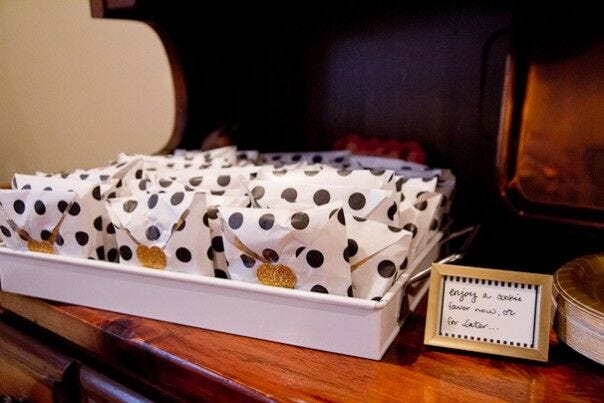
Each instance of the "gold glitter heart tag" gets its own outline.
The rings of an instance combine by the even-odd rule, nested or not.
[[[27,243],[28,249],[33,252],[38,252],[52,254],[57,254],[57,252],[53,246],[49,241],[40,241],[32,239],[31,239],[27,241]]]
[[[136,250],[136,253],[139,261],[145,268],[159,269],[164,270],[167,264],[167,259],[165,254],[162,249],[156,246],[148,247],[143,245],[139,245]]]
[[[295,288],[297,280],[296,276],[292,270],[292,269],[285,265],[279,264],[263,263],[258,268],[256,273],[258,280],[261,284],[285,288]]]

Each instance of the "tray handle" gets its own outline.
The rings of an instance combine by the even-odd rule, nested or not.
[[[438,260],[434,263],[442,264],[451,263],[462,259],[477,235],[481,225],[473,225],[452,233],[440,241],[439,246],[446,244],[455,239],[465,236],[467,237],[461,246],[457,251]],[[431,265],[414,274],[402,287],[401,294],[401,304],[398,322],[400,326],[406,319],[410,313],[408,306],[408,301],[406,293],[407,287],[420,281],[431,274]]]

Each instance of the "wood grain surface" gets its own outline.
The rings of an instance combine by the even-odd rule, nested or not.
[[[313,350],[83,307],[56,303],[0,292],[0,303],[3,309],[28,320],[82,347],[91,355],[118,371],[137,377],[174,395],[189,399],[309,401],[437,401],[600,401],[604,388],[603,367],[583,357],[557,341],[552,333],[549,363],[541,363],[424,346],[425,302],[408,321],[381,361],[375,361]]]

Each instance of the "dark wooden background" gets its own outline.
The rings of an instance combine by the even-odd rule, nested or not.
[[[495,161],[505,61],[509,52],[521,56],[539,49],[543,58],[564,57],[565,52],[575,52],[601,37],[602,18],[592,3],[580,2],[537,5],[511,2],[446,1],[288,1],[266,0],[251,2],[217,1],[91,0],[92,14],[97,17],[137,19],[151,23],[165,42],[172,64],[179,108],[171,146],[198,149],[206,134],[224,125],[240,148],[274,151],[331,149],[335,138],[349,134],[418,141],[427,151],[430,165],[451,168],[459,180],[453,213],[458,225],[481,223],[484,227],[465,263],[548,273],[573,257],[602,250],[602,232],[521,219],[507,209],[498,195]]]

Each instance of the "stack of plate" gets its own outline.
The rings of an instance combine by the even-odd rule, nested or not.
[[[604,254],[599,254],[578,258],[563,266],[554,274],[553,287],[553,303],[556,308],[555,312],[554,327],[558,335],[559,339],[578,352],[599,363],[604,365]]]

